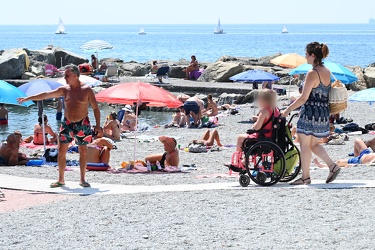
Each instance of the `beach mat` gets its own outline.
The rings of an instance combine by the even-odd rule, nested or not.
[[[161,171],[149,171],[151,172],[145,171],[134,169],[130,170],[126,170],[122,168],[118,168],[120,169],[111,169],[106,172],[108,172],[112,174],[162,174],[179,173],[183,173],[180,169],[178,170],[171,170],[165,169]]]
[[[217,190],[236,190],[244,192],[252,191],[253,192],[258,189],[263,190],[264,188],[271,189],[300,189],[302,193],[304,189],[342,189],[365,188],[375,188],[375,180],[338,180],[333,183],[327,184],[326,185],[325,180],[314,180],[313,184],[309,185],[293,186],[286,183],[280,183],[270,187],[264,187],[253,184],[246,188],[242,188],[236,180],[236,182],[214,183],[190,184],[168,185],[139,186],[111,184],[91,183],[91,188],[84,188],[80,187],[78,181],[76,182],[67,181],[65,186],[58,188],[50,188],[50,184],[57,180],[39,179],[29,178],[0,174],[0,188],[41,192],[49,193],[68,194],[86,196],[86,195],[125,194],[147,193],[170,192],[202,191]]]

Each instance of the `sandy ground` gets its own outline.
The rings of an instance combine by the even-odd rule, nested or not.
[[[51,196],[43,195],[43,203],[35,200],[32,205],[25,207],[19,206],[17,210],[8,210],[1,213],[0,240],[2,249],[74,249],[256,249],[374,249],[375,234],[372,229],[375,219],[373,214],[374,206],[372,199],[375,193],[374,189],[310,190],[301,189],[295,190],[269,188],[253,190],[209,191],[148,194],[116,195],[75,197],[48,201]],[[197,164],[197,170],[181,174],[112,174],[105,172],[87,172],[87,180],[91,182],[136,185],[168,185],[186,183],[236,182],[238,178],[224,178],[223,175],[228,171],[222,164],[229,161],[235,148],[226,148],[221,151],[197,154],[180,151],[181,164]],[[222,126],[217,127],[223,144],[231,145],[235,144],[237,134],[245,132],[251,125],[241,122],[248,120],[254,112],[250,106],[244,106],[238,115],[218,118]],[[57,178],[56,167],[2,167],[0,173],[36,178]],[[165,129],[160,127],[144,133],[151,136],[166,135],[178,137],[178,144],[184,147],[193,139],[198,139],[203,133],[205,129]],[[373,107],[366,103],[350,103],[348,109],[342,116],[349,117],[362,126],[374,121]],[[120,149],[112,151],[111,166],[117,168],[125,161],[133,158],[134,140],[125,139],[117,144]],[[337,179],[375,179],[375,171],[369,166],[361,166],[343,170]],[[335,146],[325,146],[334,160],[346,157],[352,150],[354,138],[369,139],[372,135],[353,136],[345,145]],[[162,144],[157,141],[137,143],[137,158],[143,159],[146,155],[163,151]],[[328,174],[328,169],[318,169],[312,165],[312,179],[325,179]],[[74,171],[66,172],[66,180],[79,181],[78,167],[73,167]],[[0,202],[0,212],[6,203],[16,202],[19,198],[12,198],[7,189],[6,194],[6,201]],[[70,154],[67,159],[77,159],[77,154]],[[32,153],[28,149],[23,152]]]

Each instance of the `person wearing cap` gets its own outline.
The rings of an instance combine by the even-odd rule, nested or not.
[[[107,117],[103,127],[104,131],[103,133],[104,137],[111,138],[109,139],[116,140],[120,140],[121,130],[120,123],[117,119],[117,113],[115,112],[111,112]]]
[[[133,111],[131,106],[130,105],[126,105],[123,109],[125,112],[121,125],[122,127],[122,131],[135,131],[136,129],[137,124],[136,123],[136,116]]]
[[[155,165],[158,160],[163,168],[166,167],[171,167],[169,166],[178,167],[179,165],[179,152],[176,147],[177,143],[175,139],[171,137],[164,136],[160,136],[159,139],[160,142],[163,143],[165,152],[161,154],[157,154],[148,156],[145,158],[145,162],[149,162],[154,165]]]

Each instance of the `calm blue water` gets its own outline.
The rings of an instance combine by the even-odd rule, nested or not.
[[[138,26],[134,25],[66,25],[67,35],[55,35],[56,26],[0,26],[0,49],[19,47],[25,47],[31,49],[40,49],[49,44],[59,46],[88,58],[91,53],[82,51],[78,48],[85,42],[96,39],[106,40],[115,47],[111,50],[100,51],[99,57],[117,57],[127,61],[132,60],[142,62],[154,59],[166,59],[177,60],[182,58],[189,59],[191,54],[195,54],[199,61],[213,62],[223,55],[259,57],[279,52],[286,53],[293,52],[303,55],[305,46],[308,42],[315,41],[327,43],[331,49],[330,60],[346,65],[356,65],[365,66],[375,61],[375,25],[366,24],[324,25],[287,25],[290,34],[281,34],[282,25],[223,25],[222,26],[227,34],[223,35],[213,35],[214,25],[144,25],[147,35],[143,36],[138,35]]]

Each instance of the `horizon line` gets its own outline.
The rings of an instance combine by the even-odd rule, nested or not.
[[[367,22],[358,22],[354,23],[224,23],[224,25],[337,25],[339,24],[346,25],[365,24],[374,25],[374,24]],[[167,23],[157,23],[149,24],[145,23],[137,24],[136,23],[128,24],[115,23],[111,24],[85,24],[71,23],[73,24],[68,23],[64,23],[64,25],[74,25],[91,26],[100,25],[104,26],[111,25],[130,25],[128,26],[137,25],[148,25],[152,26],[159,25],[215,25],[215,23],[173,23],[175,24]],[[0,26],[52,26],[56,26],[56,24],[52,24],[50,23],[48,24],[0,24]]]

